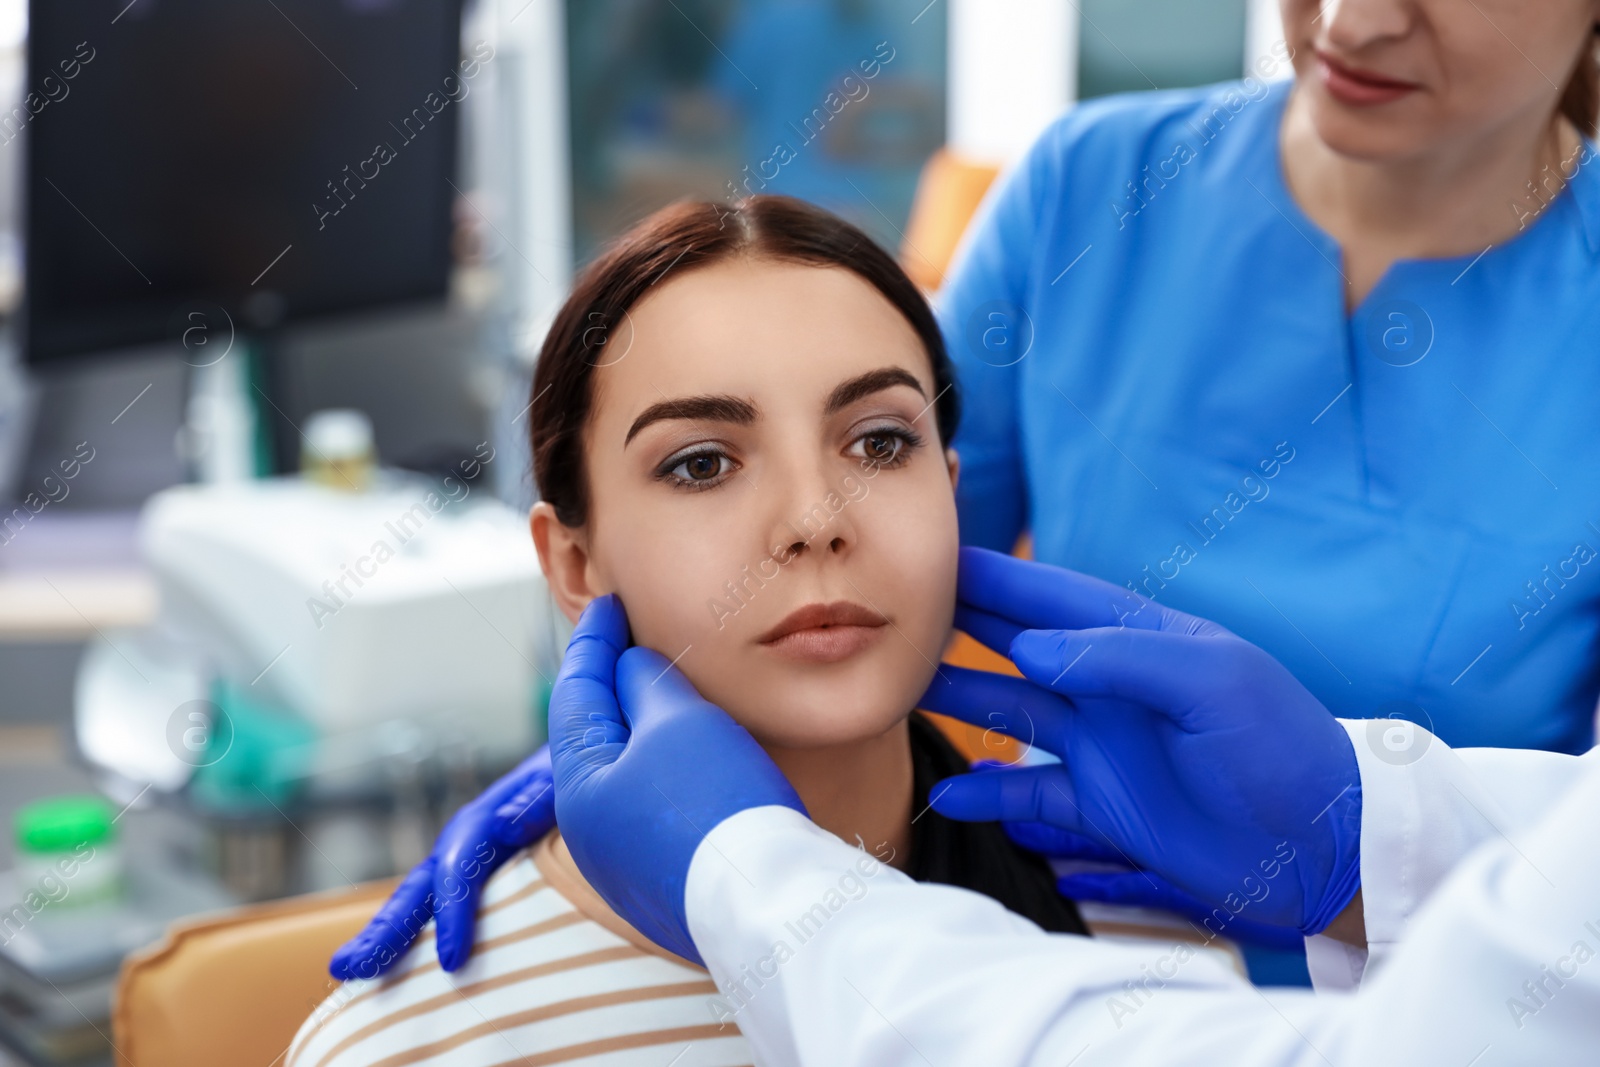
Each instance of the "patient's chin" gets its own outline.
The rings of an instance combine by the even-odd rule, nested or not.
[[[700,637],[678,666],[703,697],[727,712],[767,748],[816,749],[843,746],[878,738],[909,715],[931,680],[937,655],[925,656],[901,632],[892,632],[835,662],[815,662],[734,640],[720,642]],[[925,639],[935,651],[939,643],[931,635]]]
[[[878,738],[908,716],[921,692],[898,686],[832,686],[823,684],[770,688],[765,695],[752,695],[730,703],[729,714],[749,730],[753,737],[767,749],[820,749],[847,746]]]
[[[770,752],[838,749],[859,744],[878,738],[909,715],[909,707],[895,712],[884,712],[869,716],[853,716],[848,721],[812,718],[803,719],[799,712],[782,722],[743,722],[757,742]]]

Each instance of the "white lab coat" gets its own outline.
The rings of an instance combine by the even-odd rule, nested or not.
[[[685,889],[689,929],[723,994],[711,1011],[739,1022],[765,1067],[951,1067],[1185,1065],[1396,1065],[1600,1064],[1600,748],[1582,757],[1516,750],[1452,750],[1422,730],[1397,749],[1393,722],[1344,722],[1355,744],[1363,789],[1362,882],[1369,950],[1361,953],[1322,937],[1308,939],[1308,953],[1317,990],[1257,990],[1215,959],[1177,943],[1144,947],[1048,934],[981,895],[953,888],[918,884],[783,807],[747,810],[717,826],[694,855]]]

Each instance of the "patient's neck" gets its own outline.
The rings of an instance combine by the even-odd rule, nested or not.
[[[910,858],[913,775],[908,721],[902,720],[877,738],[824,748],[796,749],[766,747],[770,756],[792,784],[816,824],[851,844],[861,843],[870,852],[899,869],[904,869]]]

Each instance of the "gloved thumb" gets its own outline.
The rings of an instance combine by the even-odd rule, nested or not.
[[[615,762],[626,748],[628,732],[617,704],[614,686],[616,660],[628,643],[628,625],[620,600],[613,594],[593,600],[585,609],[569,641],[551,693],[548,718],[553,778],[561,789],[572,789]]]
[[[595,724],[621,717],[616,714],[614,684],[616,662],[628,642],[628,624],[619,598],[612,594],[592,601],[584,610],[570,638],[549,700],[549,741],[555,754],[578,751],[608,742],[620,743],[626,738],[619,721],[614,729],[602,729],[603,737],[594,733]]]
[[[618,660],[616,671],[616,691],[623,715],[630,731],[640,731],[681,714],[688,709],[706,706],[706,701],[682,672],[664,656],[652,649],[636,646],[626,650]]]

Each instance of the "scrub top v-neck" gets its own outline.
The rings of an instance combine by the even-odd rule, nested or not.
[[[1451,744],[1583,750],[1591,744],[1600,670],[1600,163],[1592,142],[1565,168],[1570,180],[1558,195],[1505,205],[1523,227],[1514,238],[1465,257],[1397,261],[1353,312],[1347,313],[1340,247],[1297,206],[1282,177],[1278,132],[1291,84],[1244,84],[1113,97],[1078,106],[1056,122],[989,198],[939,299],[939,312],[963,392],[958,498],[963,542],[1005,550],[1030,529],[1036,558],[1088,572],[1220,623],[1279,657],[1336,715],[1421,721]],[[1402,762],[1414,733],[1375,725],[1369,741]]]

